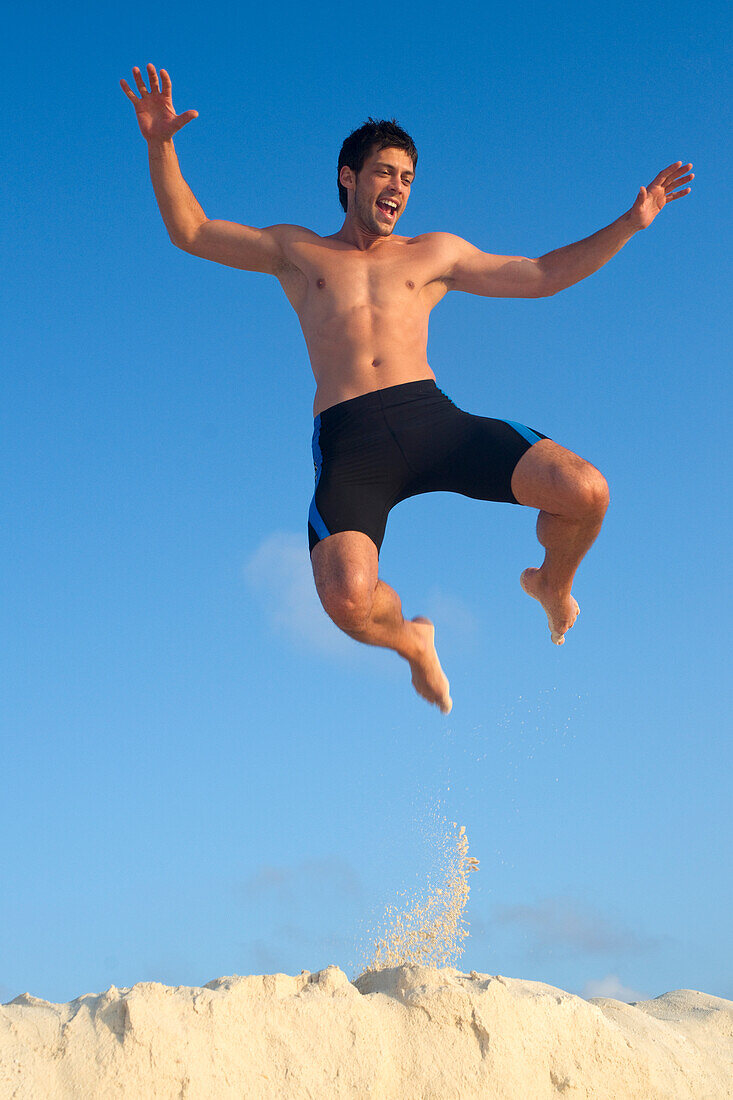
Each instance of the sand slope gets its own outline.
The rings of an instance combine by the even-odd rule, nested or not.
[[[352,985],[341,970],[333,966],[317,973],[222,978],[201,988],[142,983],[57,1005],[24,994],[0,1009],[0,1098],[108,1098],[214,1100],[220,1098],[374,1098],[378,1100],[541,1100],[556,1097],[608,1100],[729,1100],[733,1095],[733,1002],[684,989],[634,1006],[603,998],[589,1002],[541,983],[409,965],[365,974]]]

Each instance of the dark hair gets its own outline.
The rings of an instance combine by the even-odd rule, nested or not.
[[[418,154],[412,138],[397,124],[396,120],[378,120],[370,117],[363,125],[353,131],[343,142],[338,161],[337,177],[340,203],[347,212],[347,191],[338,178],[342,167],[347,164],[357,175],[374,147],[379,150],[386,148],[396,148],[404,150],[413,161],[413,168],[417,166]]]

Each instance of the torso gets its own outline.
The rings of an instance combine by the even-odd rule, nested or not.
[[[410,381],[435,378],[427,359],[428,316],[431,310],[444,295],[448,287],[442,279],[446,259],[437,235],[428,234],[413,238],[391,236],[364,250],[332,237],[321,237],[306,229],[292,226],[282,227],[282,241],[286,262],[277,276],[300,320],[317,386],[314,404],[314,415],[335,404],[377,389]]]

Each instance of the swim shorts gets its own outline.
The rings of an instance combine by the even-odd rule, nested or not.
[[[370,537],[380,551],[388,513],[397,503],[415,495],[437,491],[447,491],[482,500],[518,503],[510,487],[515,465],[532,444],[547,437],[519,423],[473,415],[458,408],[431,379],[410,382],[373,391],[327,408],[315,418],[312,448],[315,468],[315,490],[309,513],[308,531],[310,551],[321,539],[338,532],[359,531]]]

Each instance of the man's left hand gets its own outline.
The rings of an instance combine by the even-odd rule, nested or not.
[[[682,162],[676,162],[660,172],[648,187],[641,187],[634,204],[628,214],[635,230],[646,229],[667,203],[690,194],[691,188],[687,187],[682,190],[674,190],[694,178],[694,174],[689,172],[693,164],[682,165]]]

